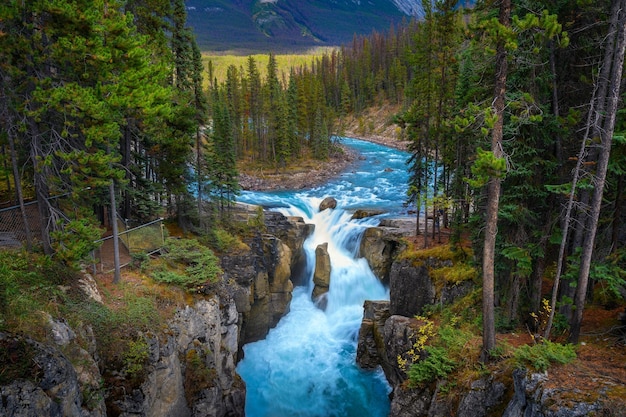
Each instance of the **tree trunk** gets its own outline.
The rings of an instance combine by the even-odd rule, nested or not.
[[[544,339],[549,339],[555,313],[557,300],[559,292],[560,281],[564,266],[570,225],[572,220],[572,214],[577,185],[581,175],[581,171],[585,157],[590,125],[591,114],[594,110],[595,92],[591,102],[591,106],[586,130],[577,156],[577,160],[573,175],[571,188],[562,224],[562,234],[557,261],[556,273],[554,279],[550,307],[550,311],[546,327],[543,334]],[[583,233],[581,231],[586,224],[583,220],[578,226],[577,234],[574,244],[574,250],[581,245],[577,241],[582,240]],[[569,317],[571,313],[571,307],[569,304],[561,307],[561,313]],[[571,298],[570,292],[574,290],[570,287],[565,289],[565,295]],[[584,211],[580,211],[579,216],[584,219]]]
[[[605,55],[603,66],[610,68],[610,74],[608,78],[598,80],[606,86],[606,95],[597,97],[605,103],[602,114],[598,114],[597,121],[594,125],[594,137],[600,137],[599,153],[594,184],[588,229],[584,241],[576,293],[574,317],[571,323],[570,342],[577,343],[580,335],[583,314],[589,280],[589,274],[597,229],[610,154],[611,146],[620,94],[620,90],[626,44],[626,0],[614,0],[613,5],[617,13],[612,14],[611,23],[609,29],[609,40]]]
[[[202,136],[200,127],[198,126],[196,129],[196,144],[195,142],[196,150],[196,170],[197,192],[197,204],[198,214],[201,218],[202,208],[202,146],[202,142],[201,140]]]
[[[481,356],[481,361],[485,362],[490,359],[490,353],[495,347],[495,317],[494,294],[495,272],[494,267],[499,203],[501,184],[501,179],[493,176],[488,182],[488,196],[486,214],[485,233],[483,253],[483,288],[482,292],[483,300],[483,344]],[[505,105],[505,97],[508,66],[504,39],[499,39],[497,44],[496,61],[496,75],[494,93],[493,110],[497,118],[492,131],[492,151],[495,157],[499,158],[503,156],[502,142],[503,138],[503,120]],[[505,27],[510,27],[511,0],[503,0],[500,4],[499,23]]]
[[[120,264],[119,247],[119,236],[117,222],[117,210],[116,206],[115,185],[115,181],[111,180],[109,187],[111,210],[110,208],[111,218],[111,222],[113,235],[114,261],[114,274],[113,283],[118,284],[121,280]]]

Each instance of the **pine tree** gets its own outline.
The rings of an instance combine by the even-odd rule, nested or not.
[[[222,217],[227,207],[233,202],[240,189],[238,182],[238,174],[236,166],[235,145],[233,139],[229,113],[225,101],[224,95],[218,91],[214,90],[212,97],[213,128],[205,155],[207,166],[208,190],[214,200],[217,204]]]

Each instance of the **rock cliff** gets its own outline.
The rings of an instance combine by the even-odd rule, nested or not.
[[[221,283],[208,285],[198,293],[187,298],[187,305],[178,309],[162,328],[154,332],[145,332],[140,336],[147,346],[146,359],[141,361],[141,371],[132,377],[120,370],[108,369],[98,356],[98,347],[91,328],[84,324],[70,326],[64,320],[43,315],[44,340],[35,341],[29,337],[0,333],[0,363],[7,364],[13,374],[0,378],[0,416],[17,416],[102,417],[107,415],[161,417],[244,416],[245,384],[237,374],[236,367],[244,344],[264,337],[288,310],[293,284],[290,279],[294,269],[305,267],[302,245],[312,228],[299,219],[268,212],[264,216],[264,233],[258,233],[250,239],[248,251],[225,255],[221,258],[224,274]],[[95,303],[102,303],[102,298],[94,279],[84,273],[80,287]],[[245,220],[258,214],[258,210],[251,208],[240,217]]]
[[[473,381],[454,395],[446,395],[440,388],[450,382],[443,380],[420,386],[413,387],[408,383],[407,368],[400,365],[398,358],[407,359],[407,352],[413,349],[422,332],[423,322],[414,315],[420,314],[425,304],[440,303],[450,303],[471,290],[471,283],[447,285],[437,294],[427,269],[423,267],[416,267],[406,260],[391,261],[389,276],[391,290],[390,301],[365,301],[364,314],[358,338],[357,363],[364,369],[382,368],[387,380],[392,387],[390,417],[446,417],[452,415],[470,417],[502,416],[507,417],[579,417],[593,415],[619,415],[605,409],[599,394],[598,399],[590,400],[555,387],[547,373],[538,373],[520,369],[508,374],[490,374]],[[398,285],[398,290],[394,291],[394,285]]]

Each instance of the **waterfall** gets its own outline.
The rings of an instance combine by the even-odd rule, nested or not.
[[[244,346],[244,357],[237,369],[247,385],[246,417],[360,417],[365,416],[380,417],[388,415],[390,389],[381,371],[363,371],[356,364],[356,346],[365,300],[388,299],[388,291],[375,276],[364,259],[357,256],[361,236],[365,228],[377,225],[380,219],[351,220],[351,209],[359,207],[381,208],[398,210],[406,189],[405,153],[381,146],[352,141],[367,158],[356,170],[318,189],[292,194],[250,193],[244,195],[242,200],[251,203],[278,202],[284,214],[302,217],[307,222],[315,225],[314,233],[305,241],[304,248],[307,258],[306,280],[308,284],[295,289],[289,312],[264,339]],[[331,266],[330,286],[325,309],[319,309],[311,299],[316,246],[327,242]],[[319,204],[326,195],[337,197],[338,208],[318,211]]]

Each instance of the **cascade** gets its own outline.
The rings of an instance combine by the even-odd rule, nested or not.
[[[355,362],[357,337],[362,317],[364,300],[388,299],[388,291],[373,274],[365,259],[358,257],[359,240],[365,228],[377,225],[380,220],[375,217],[358,220],[351,219],[353,208],[383,208],[391,214],[397,214],[402,208],[406,187],[406,153],[382,146],[345,138],[344,143],[357,149],[365,158],[356,169],[325,185],[308,191],[289,193],[244,193],[239,200],[254,204],[269,204],[281,206],[283,214],[299,216],[316,226],[314,232],[305,242],[304,249],[307,255],[306,284],[295,289],[289,312],[264,339],[244,346],[244,357],[237,369],[247,385],[246,417],[300,416],[307,417],[355,416],[386,416],[389,411],[388,393],[390,389],[381,371],[372,372],[359,369]],[[331,281],[325,309],[319,308],[311,299],[313,270],[315,263],[315,249],[321,243],[327,243],[331,264]],[[338,202],[337,209],[318,211],[319,204],[325,196],[334,196]]]

